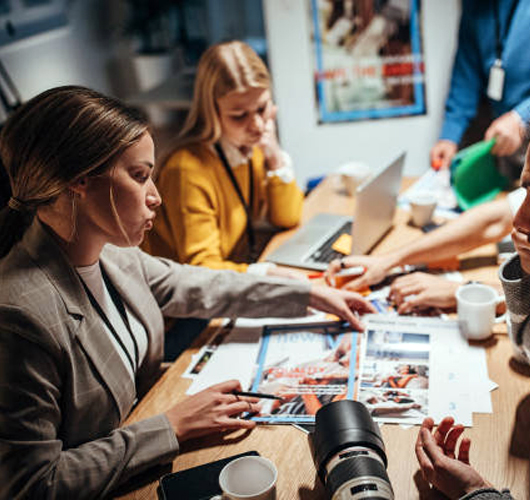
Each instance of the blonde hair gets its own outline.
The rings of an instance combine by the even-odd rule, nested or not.
[[[75,86],[65,86],[51,89],[40,94],[23,105],[6,123],[0,135],[0,151],[1,159],[9,177],[12,195],[9,205],[0,218],[0,257],[4,256],[21,236],[38,208],[52,203],[75,182],[85,176],[100,175],[110,169],[127,148],[138,142],[148,129],[148,123],[144,115],[117,100],[87,88]]]
[[[263,61],[248,44],[240,41],[233,41],[216,44],[212,46],[204,53],[199,61],[195,83],[193,102],[186,120],[177,140],[177,148],[195,142],[212,144],[221,138],[221,126],[218,113],[217,104],[218,99],[233,91],[244,91],[250,88],[258,88],[269,89],[271,85],[270,75]]]

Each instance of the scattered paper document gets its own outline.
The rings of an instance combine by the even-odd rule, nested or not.
[[[288,320],[284,318],[238,319],[232,330],[220,329],[212,335],[212,345],[222,336],[223,341],[213,349],[206,347],[202,353],[210,353],[208,360],[194,376],[188,394],[193,394],[216,383],[230,379],[239,379],[243,389],[280,395],[284,401],[262,400],[260,413],[253,418],[268,423],[312,423],[317,410],[327,402],[348,398],[362,401],[377,421],[406,424],[418,424],[428,415],[439,421],[448,414],[464,426],[471,426],[473,412],[492,413],[490,391],[496,386],[488,378],[485,348],[470,345],[460,333],[457,320],[382,314],[366,315],[363,320],[367,330],[363,333],[354,332],[339,322],[323,322],[325,315],[320,314]],[[188,375],[197,369],[198,359],[187,370]]]
[[[214,332],[207,343],[200,349],[199,353],[192,356],[192,361],[182,376],[186,378],[196,378],[201,372],[210,360],[217,349],[231,332],[235,325],[235,321],[227,319],[224,319],[219,327]]]
[[[410,209],[409,199],[415,194],[423,192],[428,192],[435,195],[437,201],[437,207],[434,215],[446,218],[456,218],[460,213],[455,195],[449,181],[450,173],[448,170],[438,171],[429,168],[422,176],[399,197],[398,204],[401,208]]]

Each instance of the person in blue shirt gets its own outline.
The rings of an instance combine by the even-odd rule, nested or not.
[[[449,93],[446,101],[445,118],[439,140],[431,150],[431,164],[436,168],[447,168],[471,122],[476,116],[480,104],[485,102],[491,116],[481,131],[485,140],[496,138],[492,153],[497,156],[500,171],[514,178],[518,176],[524,162],[525,136],[530,116],[530,53],[528,49],[530,42],[530,0],[463,0],[458,43]]]

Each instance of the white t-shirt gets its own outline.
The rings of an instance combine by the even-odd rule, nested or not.
[[[89,266],[76,267],[77,272],[88,288],[114,328],[120,339],[127,350],[131,359],[136,363],[134,342],[104,282],[99,262]],[[148,338],[147,333],[143,325],[130,310],[124,302],[125,311],[128,319],[130,327],[138,348],[138,366],[140,366],[146,354]],[[108,335],[113,345],[119,354],[124,364],[134,381],[135,375],[127,355],[118,341],[103,320],[101,320]]]

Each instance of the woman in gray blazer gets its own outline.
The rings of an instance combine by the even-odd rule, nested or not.
[[[21,107],[5,125],[0,138],[0,156],[10,178],[12,197],[0,218],[0,498],[100,498],[133,475],[159,463],[171,461],[179,452],[179,442],[211,432],[254,427],[254,422],[237,418],[242,412],[255,409],[253,398],[238,398],[231,393],[240,387],[238,381],[226,381],[175,404],[168,400],[168,412],[128,426],[121,426],[137,400],[147,391],[157,375],[163,355],[163,317],[300,316],[309,305],[338,315],[361,329],[356,313],[372,309],[359,295],[305,283],[181,265],[145,254],[136,247],[152,225],[156,207],[162,202],[151,178],[154,161],[154,145],[143,117],[116,100],[82,87],[60,87],[44,92]]]

